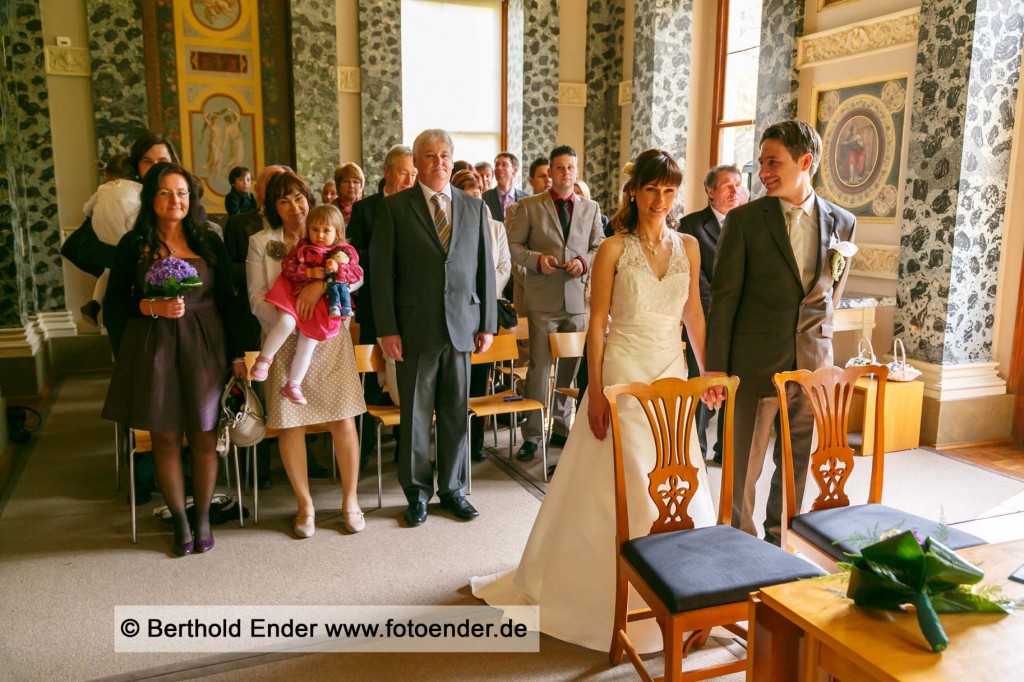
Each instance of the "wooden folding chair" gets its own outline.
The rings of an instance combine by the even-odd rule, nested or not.
[[[499,393],[480,397],[470,397],[469,402],[469,413],[467,417],[467,436],[470,432],[471,417],[484,417],[505,414],[511,415],[511,430],[515,429],[515,417],[517,413],[538,410],[542,411],[542,453],[545,481],[547,480],[546,447],[547,442],[546,415],[545,405],[539,401],[518,396],[514,390],[508,390]],[[515,362],[518,357],[518,349],[515,336],[510,334],[494,335],[492,346],[485,352],[471,354],[471,364],[476,364],[509,362],[513,375],[515,370]],[[509,457],[511,460],[513,444],[510,433],[509,446]],[[506,398],[515,398],[515,400],[506,400]]]
[[[574,386],[562,387],[556,386],[560,359],[575,359],[576,368],[578,372],[580,359],[583,355],[587,334],[586,330],[578,332],[558,332],[549,334],[549,340],[553,362],[553,379],[552,383],[553,389],[549,394],[548,405],[548,415],[552,414],[555,392],[560,393],[577,401],[579,394],[579,389]],[[573,384],[575,384],[575,371],[574,373]]]
[[[134,429],[128,429],[128,457],[130,481],[129,486],[129,500],[131,511],[132,543],[137,544],[136,494],[134,473],[135,469],[135,454],[153,451],[151,432]],[[236,491],[239,515],[239,526],[244,528],[243,509],[243,502],[237,449],[233,449]],[[187,439],[183,438],[182,446],[187,446]],[[230,475],[227,479],[230,488]]]
[[[739,378],[731,377],[692,379],[664,378],[651,384],[635,383],[610,386],[603,390],[610,404],[614,459],[617,558],[615,612],[609,659],[616,666],[626,652],[643,680],[653,679],[626,633],[629,622],[655,617],[663,634],[665,658],[664,680],[679,681],[704,679],[744,670],[747,662],[740,660],[682,674],[682,661],[694,645],[704,645],[713,627],[720,626],[746,639],[747,631],[737,623],[748,618],[748,595],[763,587],[822,574],[815,566],[731,526],[733,447],[732,439],[733,405]],[[718,525],[696,529],[687,508],[699,488],[697,458],[701,457],[699,449],[691,459],[690,445],[700,396],[709,388],[719,386],[727,388],[721,494]],[[618,400],[622,395],[639,401],[651,429],[655,450],[655,465],[648,477],[647,490],[659,513],[647,536],[630,538],[622,436]],[[628,587],[632,584],[649,608],[627,612]]]
[[[382,438],[381,433],[383,427],[392,427],[400,424],[400,406],[377,406],[367,405],[367,412],[376,422],[376,443],[377,465],[378,499],[378,508],[382,507]],[[364,393],[368,374],[386,371],[385,358],[381,349],[377,344],[361,344],[354,347],[357,372],[361,374]],[[376,376],[371,376],[370,380],[376,381]]]
[[[838,562],[848,560],[847,554],[857,553],[865,539],[895,528],[902,530],[914,529],[922,535],[943,536],[942,542],[954,550],[984,544],[983,540],[962,530],[946,527],[934,521],[881,504],[884,472],[884,402],[888,368],[882,364],[843,368],[828,366],[815,371],[799,370],[775,374],[773,379],[779,399],[782,433],[784,494],[781,534],[782,547],[800,553],[829,572],[838,572]],[[844,488],[854,468],[854,451],[848,441],[848,423],[855,385],[862,377],[876,382],[874,450],[867,504],[852,506]],[[817,448],[810,454],[809,473],[817,485],[818,495],[808,512],[800,514],[796,502],[795,477],[786,385],[790,382],[797,383],[808,397],[817,432]]]

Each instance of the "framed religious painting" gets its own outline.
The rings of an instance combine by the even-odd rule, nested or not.
[[[901,186],[901,164],[907,101],[908,74],[904,72],[857,82],[816,86],[812,92],[812,121],[822,139],[822,158],[813,183],[818,194],[850,211],[862,222],[895,223]]]

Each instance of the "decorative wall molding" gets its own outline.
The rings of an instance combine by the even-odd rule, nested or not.
[[[618,104],[621,106],[632,104],[633,80],[628,81],[624,81],[619,84],[618,95]]]
[[[0,358],[33,357],[40,351],[42,340],[36,328],[35,322],[31,321],[23,327],[0,328]]]
[[[889,50],[917,43],[920,19],[920,8],[906,10],[798,38],[798,50],[796,68],[800,69],[873,53]]]
[[[360,67],[356,66],[337,66],[337,75],[338,91],[342,93],[353,93],[358,94],[361,92],[360,71]]]
[[[91,76],[90,54],[88,48],[80,47],[66,47],[51,45],[53,46],[44,46],[45,56],[45,70],[48,75],[81,76],[87,77]]]
[[[586,83],[575,83],[559,82],[558,87],[558,101],[560,106],[575,107],[585,107],[587,102],[587,87]]]
[[[899,255],[899,245],[858,244],[859,250],[853,259],[851,267],[851,275],[891,280],[895,281],[898,277]]]
[[[67,310],[41,313],[35,319],[36,329],[45,341],[56,338],[77,336],[78,331],[71,312]]]
[[[923,372],[921,379],[925,384],[924,396],[942,402],[989,396],[1005,395],[1007,391],[1006,381],[998,375],[999,364],[994,362],[938,365],[913,359],[909,362]],[[891,357],[886,356],[883,361],[891,361]]]

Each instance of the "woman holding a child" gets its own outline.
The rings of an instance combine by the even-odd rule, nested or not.
[[[267,427],[280,429],[279,444],[282,460],[298,505],[293,527],[296,537],[309,538],[315,531],[315,510],[309,488],[305,439],[306,426],[327,423],[332,434],[342,480],[344,528],[351,533],[362,531],[366,525],[355,493],[359,468],[358,440],[354,417],[366,411],[349,332],[329,316],[326,296],[331,280],[315,268],[309,268],[304,283],[292,278],[289,289],[293,298],[285,306],[279,296],[266,300],[282,271],[282,263],[301,242],[317,244],[324,240],[321,230],[326,225],[334,227],[336,244],[344,243],[344,223],[328,211],[318,214],[314,223],[307,225],[314,199],[306,183],[292,171],[276,174],[266,186],[263,211],[271,227],[251,236],[246,266],[249,305],[262,326],[264,339],[281,326],[282,315],[292,315],[299,332],[290,334],[271,357],[262,356],[253,370],[254,379],[266,378]],[[308,320],[327,320],[318,327],[327,333],[309,334]],[[295,363],[297,344],[308,356]],[[354,291],[362,282],[356,282],[348,287]],[[313,344],[306,342],[314,334]]]

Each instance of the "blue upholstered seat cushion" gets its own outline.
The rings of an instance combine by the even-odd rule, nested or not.
[[[859,553],[860,544],[848,541],[852,538],[865,536],[876,537],[889,530],[896,529],[902,531],[913,530],[922,538],[929,535],[954,550],[985,544],[984,540],[964,531],[949,527],[941,528],[941,523],[881,504],[864,504],[810,512],[794,516],[791,522],[791,529],[838,561],[848,561],[848,554]]]
[[[746,601],[749,594],[763,587],[823,574],[817,567],[764,541],[729,526],[718,526],[645,536],[624,543],[622,553],[673,614]]]

